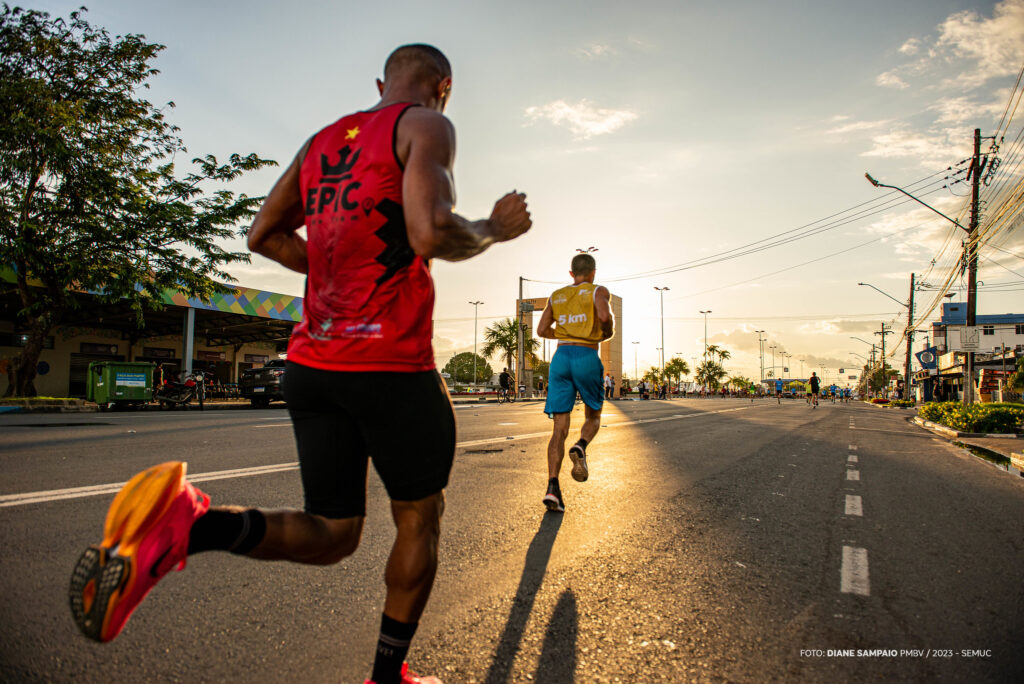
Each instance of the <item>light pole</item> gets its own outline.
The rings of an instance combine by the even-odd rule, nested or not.
[[[778,345],[773,344],[768,347],[772,352],[772,369],[771,373],[773,378],[777,377],[774,372],[776,367],[775,362],[775,351]]]
[[[635,341],[631,343],[634,345],[634,382],[639,382],[637,360],[637,351],[638,347],[636,345],[640,345],[639,341]]]
[[[801,375],[801,380],[803,379],[804,371],[804,366],[805,360],[803,359],[799,359],[799,361],[801,365],[801,370],[800,377]]]
[[[473,385],[476,386],[477,382],[477,378],[476,374],[477,370],[477,331],[478,309],[479,305],[485,303],[481,301],[472,301],[468,303],[474,306],[474,343],[473,360],[474,364],[473,369]]]
[[[985,166],[981,160],[981,130],[975,128],[972,161],[969,172],[972,182],[971,205],[969,227],[964,226],[955,220],[897,186],[881,183],[866,172],[865,178],[875,187],[883,187],[896,190],[924,206],[952,223],[968,234],[965,249],[964,261],[968,272],[968,300],[965,325],[972,327],[976,325],[977,292],[977,270],[979,239],[978,231],[980,210],[980,178]],[[974,352],[969,350],[964,367],[964,389],[963,404],[971,404],[974,400]],[[882,338],[884,346],[884,332]]]
[[[600,250],[597,247],[591,246],[585,249],[576,248],[576,252],[586,254],[595,252]]]
[[[767,331],[763,330],[754,330],[758,334],[759,348],[760,370],[760,379],[763,384],[764,378],[764,350],[763,343],[768,339],[761,336]]]
[[[792,353],[783,352],[783,374],[784,378],[787,371],[786,367],[788,363],[788,359],[793,357]]]
[[[868,286],[908,309],[908,315],[906,335],[906,349],[904,369],[904,399],[910,395],[911,383],[911,376],[910,378],[913,337],[913,317],[915,274],[911,273],[909,302],[902,302],[894,297],[871,284],[862,282],[857,283],[860,286]]]
[[[713,312],[710,310],[701,310],[700,313],[704,315],[704,325],[705,329],[704,334],[704,355],[703,357],[706,364],[707,359],[707,315]]]
[[[654,289],[659,292],[660,306],[661,332],[661,347],[662,351],[661,358],[661,375],[664,380],[665,355],[664,350],[664,311],[663,298],[664,292],[669,290],[669,287],[659,287],[655,286]]]

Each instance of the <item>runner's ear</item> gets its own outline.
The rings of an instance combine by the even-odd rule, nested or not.
[[[383,94],[385,85],[383,81],[380,78],[376,79],[376,85],[380,96],[384,95]]]

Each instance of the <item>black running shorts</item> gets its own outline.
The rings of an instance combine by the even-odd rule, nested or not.
[[[306,512],[330,518],[365,516],[367,469],[370,458],[391,499],[398,501],[416,501],[442,491],[447,485],[455,450],[455,419],[448,393],[437,371],[413,373],[385,372],[345,372],[320,370],[289,361],[286,366],[284,392],[296,437]]]

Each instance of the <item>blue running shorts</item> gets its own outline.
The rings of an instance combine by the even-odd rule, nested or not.
[[[550,415],[558,413],[570,413],[573,409],[577,392],[587,406],[595,410],[601,410],[604,399],[603,377],[604,369],[599,357],[597,350],[583,346],[561,345],[557,349],[550,363],[548,392],[544,412]]]

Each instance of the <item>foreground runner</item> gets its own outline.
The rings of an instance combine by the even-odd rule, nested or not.
[[[325,565],[338,562],[357,548],[364,523],[368,457],[372,459],[389,495],[397,534],[385,573],[387,591],[372,679],[377,684],[439,682],[409,674],[403,661],[430,593],[436,570],[440,519],[455,446],[455,416],[445,387],[435,368],[431,345],[434,292],[428,259],[463,260],[523,233],[532,226],[523,194],[509,193],[496,203],[490,219],[471,222],[453,213],[454,130],[443,114],[452,83],[449,61],[434,47],[410,44],[393,51],[385,66],[380,102],[369,110],[349,115],[319,131],[307,142],[268,196],[249,233],[249,248],[308,276],[302,319],[289,342],[285,394],[295,430],[306,511],[211,507],[209,498],[185,480],[185,463],[167,463],[140,473],[117,495],[108,513],[103,542],[84,551],[71,579],[70,600],[75,621],[86,635],[101,642],[116,638],[136,606],[171,568],[183,569],[188,554],[218,549],[258,559]],[[295,232],[305,223],[309,242]]]
[[[814,371],[809,379],[809,388],[808,395],[812,408],[816,408],[818,404],[818,399],[820,388],[820,379],[817,377],[815,372]]]
[[[599,431],[603,401],[602,366],[598,353],[598,343],[611,338],[614,333],[614,322],[609,303],[610,294],[606,287],[594,285],[596,262],[590,254],[579,254],[572,259],[570,273],[575,283],[555,291],[550,297],[539,322],[537,332],[540,337],[559,340],[558,346],[550,364],[548,390],[545,411],[554,421],[553,432],[548,448],[549,485],[543,500],[549,511],[563,512],[564,506],[558,479],[564,456],[565,442],[569,431],[571,414],[577,392],[584,402],[585,418],[580,439],[570,448],[569,455],[573,463],[572,477],[579,482],[587,481],[589,474],[586,458],[586,448]]]

